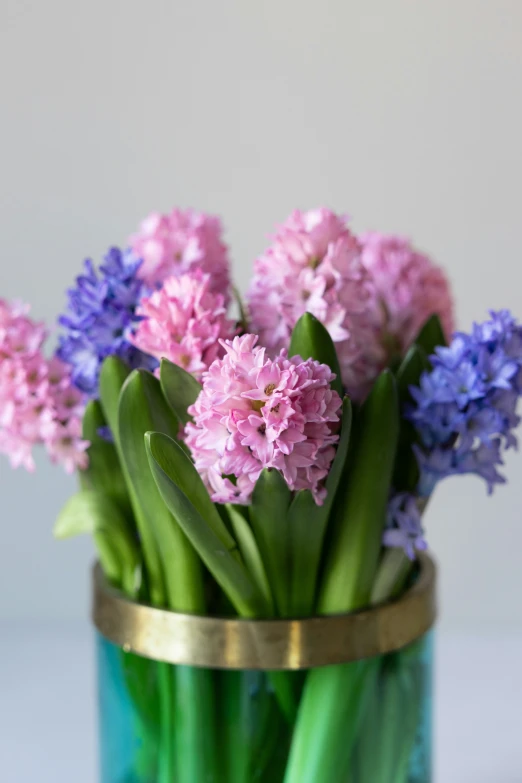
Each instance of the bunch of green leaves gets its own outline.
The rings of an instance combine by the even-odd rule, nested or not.
[[[415,432],[401,417],[401,409],[409,400],[409,386],[417,383],[435,346],[444,342],[438,319],[431,318],[396,371],[383,371],[363,405],[353,410],[349,398],[343,398],[337,452],[326,480],[326,501],[318,507],[308,489],[291,493],[280,472],[269,468],[260,475],[249,507],[214,504],[178,433],[190,417],[187,410],[199,395],[200,384],[181,368],[163,359],[159,379],[143,370],[131,371],[115,356],[105,360],[100,377],[101,401],[88,404],[84,421],[84,436],[91,441],[88,470],[82,475],[80,492],[69,501],[57,522],[56,534],[61,537],[91,531],[107,578],[128,595],[174,611],[204,614],[225,605],[243,617],[293,617],[354,611],[370,603],[389,599],[406,584],[410,564],[394,550],[384,553],[381,544],[390,489],[413,491],[419,478],[414,454]],[[310,672],[305,682],[286,673],[274,673],[270,679],[282,714],[292,724],[302,695],[285,783],[334,782],[348,743],[354,739],[358,721],[348,720],[361,710],[368,668],[350,664]],[[176,778],[184,783],[210,779],[208,769],[217,769],[214,690],[210,672],[155,663],[163,749],[159,773],[160,783]],[[297,323],[292,335],[290,353],[328,364],[337,376],[331,386],[342,395],[339,366],[334,344],[320,322],[307,312]],[[111,444],[99,436],[100,428],[108,426],[113,436]],[[178,711],[183,710],[182,730],[174,728]],[[318,709],[328,718],[315,726]],[[339,701],[339,692],[350,695]]]

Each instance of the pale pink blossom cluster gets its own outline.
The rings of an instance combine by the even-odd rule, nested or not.
[[[328,330],[336,346],[344,385],[353,398],[361,399],[383,365],[386,358],[376,332],[375,314],[372,309],[373,293],[372,281],[361,260],[361,249],[358,241],[347,227],[346,219],[325,208],[306,211],[295,211],[279,229],[270,247],[255,263],[253,278],[248,295],[252,331],[259,334],[261,343],[273,353],[288,345],[293,327],[301,315],[307,311],[316,316]]]
[[[439,315],[447,338],[453,330],[453,309],[450,288],[443,271],[432,263],[428,257],[415,251],[406,239],[372,233],[357,238],[348,230],[346,219],[324,208],[294,212],[278,231],[270,247],[255,263],[253,280],[248,295],[252,330],[259,334],[261,342],[273,353],[288,345],[293,327],[306,310],[316,316],[327,328],[336,346],[344,387],[356,402],[364,399],[379,372],[406,352],[424,323],[433,314]]]
[[[407,238],[371,232],[360,237],[363,263],[370,274],[374,285],[374,307],[378,322],[381,343],[388,347],[388,352],[405,353],[428,318],[434,314],[439,316],[446,338],[450,338],[454,327],[453,304],[449,282],[442,269],[434,264],[428,257],[415,250]]]
[[[228,250],[222,239],[222,224],[218,217],[188,209],[184,210],[174,209],[169,214],[151,213],[141,224],[139,232],[129,238],[129,243],[134,252],[143,261],[137,274],[151,287],[161,284],[168,277],[173,275],[178,276],[197,267],[211,276],[211,291],[222,294],[228,302],[230,285],[230,276]]]
[[[203,387],[194,405],[188,409],[194,420],[186,425],[185,436],[196,466],[208,486],[214,501],[248,504],[256,482],[264,467],[280,470],[291,490],[310,489],[317,503],[322,504],[326,493],[323,483],[334,457],[341,399],[329,386],[334,377],[329,367],[311,359],[305,361],[298,357],[288,358],[284,350],[273,359],[266,358],[264,347],[257,346],[257,335],[247,334],[229,341],[221,341],[226,352],[222,359],[217,359],[203,376]]]
[[[81,394],[71,383],[67,366],[57,358],[47,360],[41,351],[46,335],[44,325],[33,322],[27,315],[27,306],[0,300],[0,452],[7,454],[13,467],[23,466],[30,471],[34,470],[33,447],[38,444],[44,444],[52,461],[62,464],[66,471],[71,473],[77,468],[84,469],[87,464],[86,450],[89,444],[81,438],[81,418],[84,406]]]
[[[235,323],[227,318],[224,297],[219,293],[212,293],[210,276],[198,269],[177,277],[172,276],[166,279],[161,288],[142,300],[136,311],[142,318],[130,340],[140,350],[158,359],[165,358],[178,365],[199,379],[212,362],[224,352],[218,340],[232,337],[235,332]]]

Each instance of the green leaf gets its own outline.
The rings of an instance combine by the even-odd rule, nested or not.
[[[357,419],[349,456],[349,472],[335,505],[332,534],[325,566],[318,607],[319,613],[326,614],[357,610],[368,603],[378,563],[399,431],[399,416],[396,384],[393,376],[388,369],[377,380]]]
[[[178,465],[186,456],[173,439],[159,433],[150,432],[145,436],[150,467],[164,502],[209,570],[225,592],[240,615],[250,617],[262,617],[270,614],[270,609],[265,598],[242,563],[238,561],[213,528],[213,524],[203,516],[176,482],[169,474],[173,469],[177,477],[183,474],[183,468],[178,471]]]
[[[233,532],[238,544],[241,555],[246,567],[270,606],[270,614],[275,613],[272,595],[266,573],[253,532],[248,522],[240,511],[231,504],[227,504],[226,508],[228,513]]]
[[[440,321],[439,316],[434,314],[427,320],[421,329],[414,343],[423,349],[425,353],[429,358],[434,352],[436,347],[442,346],[446,346],[447,342]]]
[[[203,583],[200,565],[195,553],[164,504],[150,470],[144,440],[145,433],[154,428],[175,438],[177,431],[177,421],[164,399],[159,382],[153,375],[143,370],[136,370],[129,377],[122,388],[118,408],[118,437],[120,452],[131,489],[131,495],[137,521],[144,558],[147,570],[152,601],[159,604],[166,601],[169,608],[175,611],[199,613],[204,611]]]
[[[335,380],[330,384],[342,398],[343,392],[340,366],[334,344],[328,332],[321,322],[310,313],[306,312],[299,319],[293,329],[289,350],[289,356],[299,355],[304,359],[312,358],[322,363],[327,364],[336,375]]]
[[[119,518],[119,511],[115,507],[113,501],[104,494],[93,490],[82,490],[69,498],[57,517],[53,531],[55,538],[62,540],[80,535],[91,534],[97,529],[107,525],[107,520],[110,520],[113,513]]]
[[[282,475],[276,469],[264,469],[256,483],[250,508],[250,518],[252,527],[267,574],[278,612],[282,616],[288,616],[290,611],[291,559],[291,542],[289,532],[287,514],[291,499],[291,492]]]
[[[118,408],[120,393],[125,381],[130,374],[131,370],[122,360],[115,356],[109,356],[103,362],[100,374],[100,380],[99,384],[101,405],[107,422],[115,438],[117,434],[118,424]]]
[[[126,495],[130,502],[134,515],[136,510],[131,484],[125,468],[120,446],[118,434],[118,407],[121,390],[131,371],[129,367],[120,359],[115,356],[109,356],[103,362],[100,374],[99,390],[100,394],[100,407],[104,420],[104,424],[108,425],[112,434],[114,441],[113,445],[117,455],[117,459],[126,489]],[[92,409],[91,419],[86,426],[93,427],[96,420],[100,414],[98,409]],[[109,458],[115,456],[108,449],[104,456],[104,461],[100,466],[100,472],[104,469]],[[98,435],[97,443],[101,440]],[[117,489],[119,495],[121,490]]]
[[[104,572],[109,580],[129,594],[134,595],[140,561],[139,550],[134,538],[129,533],[126,520],[115,502],[101,491],[89,490],[82,490],[70,498],[61,511],[55,523],[54,534],[56,538],[63,539],[83,534],[89,534],[93,536]]]
[[[100,404],[98,400],[91,400],[87,404],[83,418],[83,438],[91,443],[88,451],[89,463],[87,468],[79,473],[82,488],[101,491],[113,500],[125,514],[127,518],[132,519],[132,512],[127,488],[114,443],[109,442],[99,435],[100,428],[108,426]],[[129,530],[133,529],[134,525],[129,522]]]
[[[343,401],[342,410],[342,420],[340,437],[335,456],[326,481],[327,496],[321,509],[322,516],[328,517],[334,502],[341,478],[345,471],[345,467],[348,453],[352,427],[352,408],[350,399],[346,396]]]
[[[160,376],[161,386],[164,395],[171,409],[182,423],[185,424],[192,419],[187,410],[196,400],[201,390],[201,385],[193,376],[182,368],[166,359],[162,359],[160,367]]]
[[[349,398],[345,397],[343,402],[342,427],[337,450],[326,481],[327,494],[322,506],[318,506],[309,490],[302,490],[296,493],[288,512],[288,523],[292,554],[291,573],[291,596],[290,615],[295,616],[309,616],[314,612],[317,580],[328,522],[341,477],[345,473],[352,422],[352,407]]]
[[[237,560],[241,560],[236,541],[227,528],[215,505],[212,501],[208,491],[194,465],[190,459],[174,439],[157,432],[147,433],[147,441],[153,441],[155,445],[155,455],[161,455],[161,466],[170,478],[186,496],[202,517],[206,520],[210,527],[221,542],[233,555]]]
[[[423,349],[417,345],[413,345],[409,350],[399,368],[396,376],[399,399],[399,407],[401,414],[399,438],[392,485],[398,491],[413,492],[417,486],[419,478],[419,470],[417,460],[411,446],[419,441],[418,433],[414,425],[403,417],[405,406],[411,402],[410,386],[417,386],[423,372],[430,369],[430,363]]]
[[[410,387],[418,384],[421,376],[424,371],[428,371],[431,367],[430,363],[424,350],[418,345],[413,345],[409,349],[398,370],[396,375],[397,383],[397,389],[400,403],[404,403],[411,400]]]

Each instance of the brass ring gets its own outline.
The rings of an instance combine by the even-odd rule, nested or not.
[[[436,616],[435,595],[435,565],[430,557],[423,553],[419,554],[420,572],[417,581],[398,600],[354,613],[298,619],[253,620],[181,614],[133,602],[108,584],[98,563],[93,570],[93,597],[92,618],[97,629],[107,639],[125,650],[155,660],[171,663],[223,669],[295,670],[343,663],[393,652],[411,643],[426,633],[433,624]]]

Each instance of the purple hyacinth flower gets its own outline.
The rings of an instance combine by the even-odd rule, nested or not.
[[[430,357],[433,370],[424,373],[418,386],[411,389],[413,404],[405,412],[405,416],[415,425],[421,442],[415,449],[421,472],[418,494],[428,496],[438,481],[447,476],[468,473],[476,474],[485,481],[489,492],[504,479],[497,469],[502,465],[502,451],[518,444],[513,431],[521,420],[515,411],[522,392],[522,329],[507,310],[490,313],[490,319],[481,324],[475,324],[470,335],[456,334],[449,348],[436,348],[435,356]]]
[[[390,500],[388,505],[386,527],[383,534],[383,545],[387,547],[402,548],[410,560],[415,560],[415,551],[421,551],[427,549],[427,544],[424,538],[420,511],[415,497],[408,493],[396,493]]]
[[[140,319],[136,314],[136,308],[142,296],[148,292],[136,274],[141,262],[130,250],[123,251],[114,247],[109,249],[97,272],[91,259],[85,260],[83,273],[76,278],[76,285],[68,291],[68,311],[58,319],[63,331],[60,337],[57,353],[61,359],[71,365],[72,382],[89,397],[96,397],[98,393],[99,374],[103,360],[110,355],[118,356],[132,368],[155,369],[158,361],[134,347],[128,340],[129,333]]]

